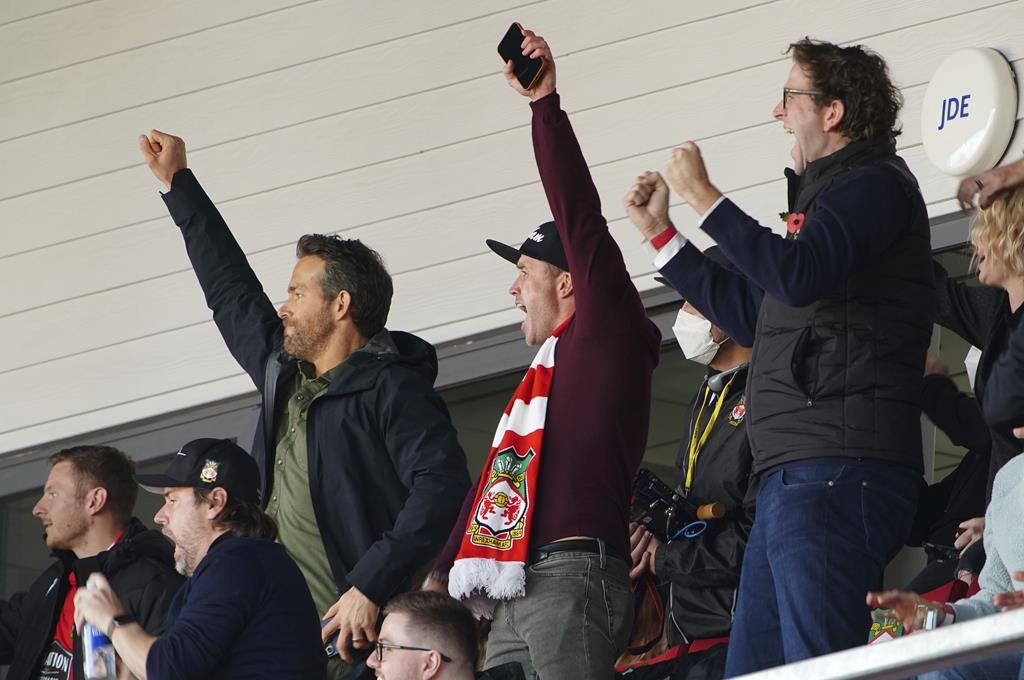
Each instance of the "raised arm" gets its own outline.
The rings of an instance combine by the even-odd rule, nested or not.
[[[988,170],[982,173],[964,178],[958,188],[958,199],[962,208],[966,210],[970,208],[977,196],[978,206],[983,209],[988,208],[996,197],[1004,192],[1015,188],[1024,184],[1024,158],[1013,163]]]
[[[804,306],[834,292],[851,272],[866,265],[883,253],[900,232],[892,226],[908,224],[924,206],[902,182],[895,181],[896,170],[881,166],[874,166],[851,172],[819,197],[815,211],[805,220],[798,239],[784,238],[745,214],[710,183],[699,148],[693,142],[686,142],[674,150],[666,174],[669,184],[701,217],[703,230],[716,241],[727,258],[749,279],[766,293],[790,306]]]
[[[679,293],[715,325],[721,328],[740,345],[750,347],[754,341],[757,317],[764,292],[742,275],[728,270],[704,255],[674,228],[669,216],[669,188],[660,174],[649,171],[637,178],[623,202],[627,215],[640,233],[656,252],[654,263],[658,270]]]
[[[139,138],[140,150],[152,172],[170,190],[162,196],[173,219],[182,231],[188,255],[219,330],[228,348],[237,361],[250,376],[258,389],[262,389],[267,359],[282,343],[282,327],[276,311],[219,212],[187,166],[185,144],[180,138],[155,130]]]
[[[525,55],[544,60],[544,69],[535,86],[529,91],[523,89],[506,63],[505,74],[511,87],[531,99],[533,143],[538,168],[551,211],[568,259],[576,300],[577,318],[588,324],[592,322],[612,323],[605,328],[629,328],[638,323],[645,323],[646,315],[640,298],[626,268],[620,249],[609,232],[606,219],[602,214],[599,196],[567,115],[560,107],[560,99],[556,90],[556,67],[550,48],[545,40],[527,29],[523,46]]]

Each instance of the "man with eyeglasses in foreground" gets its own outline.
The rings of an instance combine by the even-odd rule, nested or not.
[[[366,664],[376,672],[376,677],[388,680],[469,680],[473,678],[478,654],[476,627],[471,613],[460,602],[445,594],[427,591],[403,593],[391,600],[385,609],[385,615],[375,647]]]
[[[861,591],[882,583],[883,569],[907,538],[921,483],[920,402],[924,364],[934,316],[935,300],[927,210],[914,176],[894,149],[902,97],[881,57],[865,49],[804,39],[789,46],[794,62],[773,115],[793,137],[793,168],[786,170],[789,197],[785,236],[758,224],[711,184],[698,145],[687,141],[674,150],[664,179],[652,171],[639,178],[625,201],[630,218],[656,251],[655,266],[697,310],[732,337],[742,337],[749,327],[746,309],[758,309],[747,389],[747,427],[758,485],[757,512],[742,563],[738,603],[728,649],[727,678],[863,644],[871,619]],[[704,256],[673,227],[668,217],[669,185],[698,213],[700,228],[713,238],[739,273],[730,272]]]

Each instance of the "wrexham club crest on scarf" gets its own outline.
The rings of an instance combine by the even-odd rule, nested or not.
[[[496,600],[525,596],[525,565],[528,557],[531,519],[536,502],[537,479],[543,452],[542,445],[548,398],[555,366],[555,350],[559,334],[571,321],[571,316],[543,343],[523,379],[517,387],[498,424],[488,459],[476,491],[472,508],[454,565],[449,574],[449,591],[453,597],[463,600],[478,617],[490,617]]]
[[[511,447],[498,452],[493,461],[486,488],[467,529],[470,543],[480,546],[486,546],[499,550],[508,550],[512,547],[514,539],[521,539],[525,533],[525,521],[530,502],[527,484],[527,471],[536,454],[531,448],[522,457]]]

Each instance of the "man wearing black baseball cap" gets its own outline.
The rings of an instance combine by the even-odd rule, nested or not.
[[[625,647],[633,614],[629,591],[629,539],[627,531],[630,485],[644,453],[650,412],[651,376],[659,358],[660,334],[648,317],[606,221],[585,160],[555,90],[555,65],[546,41],[525,30],[524,54],[544,60],[544,70],[531,91],[523,90],[507,65],[505,75],[512,88],[532,99],[534,151],[554,221],[538,226],[518,248],[488,240],[489,247],[520,270],[509,291],[525,318],[522,327],[527,344],[539,346],[538,353],[500,421],[491,454],[478,487],[471,491],[427,587],[439,587],[446,579],[450,594],[473,605],[481,594],[495,602],[485,668],[512,661],[522,664],[528,677],[593,680],[612,677],[614,661]]]
[[[186,444],[175,454],[164,474],[135,476],[136,481],[147,490],[164,495],[165,503],[153,519],[174,543],[176,568],[189,578],[170,606],[165,634],[157,639],[123,616],[125,610],[102,575],[94,574],[76,596],[76,625],[87,622],[106,632],[123,664],[138,676],[153,679],[188,677],[231,678],[241,677],[326,678],[326,657],[321,644],[316,610],[303,576],[282,546],[274,542],[278,528],[259,506],[259,472],[255,461],[232,441],[219,439],[197,439]]]

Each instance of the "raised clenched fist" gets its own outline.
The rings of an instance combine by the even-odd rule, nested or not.
[[[148,134],[140,135],[139,142],[140,150],[148,166],[156,178],[169,188],[173,177],[175,173],[187,167],[185,142],[180,138],[157,130],[153,130]]]
[[[669,188],[665,181],[659,173],[649,171],[638,177],[623,200],[623,205],[630,220],[645,238],[649,240],[670,226],[669,215]]]

